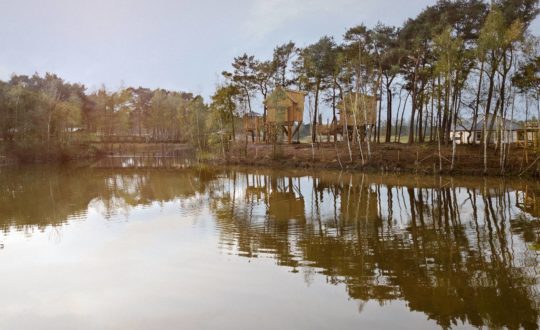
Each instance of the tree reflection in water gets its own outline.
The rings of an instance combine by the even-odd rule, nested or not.
[[[226,170],[215,171],[191,169],[182,171],[73,169],[59,168],[22,169],[3,169],[0,173],[0,225],[4,232],[23,230],[30,234],[34,229],[42,230],[48,226],[60,226],[73,218],[84,218],[90,206],[110,218],[114,214],[128,214],[135,207],[176,200],[184,211],[203,213],[204,209],[211,211],[220,240],[219,248],[226,253],[251,258],[273,258],[280,265],[302,273],[308,283],[316,273],[326,277],[329,283],[345,285],[350,297],[361,302],[374,300],[382,304],[395,300],[405,300],[411,310],[420,311],[445,328],[463,322],[476,326],[537,328],[539,295],[537,282],[538,256],[540,245],[539,207],[540,183],[498,179],[470,179],[331,173],[325,172],[308,175],[293,172]]]
[[[330,283],[345,283],[350,297],[361,301],[376,300],[383,304],[388,301],[400,299],[407,301],[411,310],[423,312],[446,328],[461,321],[476,326],[537,328],[538,315],[537,254],[539,231],[536,200],[538,183],[507,183],[502,180],[465,180],[341,174],[319,174],[312,177],[271,172],[258,174],[232,172],[223,179],[222,189],[211,198],[211,206],[221,232],[223,245],[232,253],[253,258],[262,256],[276,258],[278,264],[302,270],[308,280],[314,272],[325,275]]]

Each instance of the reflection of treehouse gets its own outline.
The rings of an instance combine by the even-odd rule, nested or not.
[[[342,101],[337,104],[339,116],[338,120],[325,125],[321,123],[317,126],[319,136],[327,136],[328,141],[330,141],[330,136],[337,137],[338,134],[344,136],[348,131],[349,139],[351,140],[356,129],[360,136],[363,141],[367,128],[374,127],[376,120],[376,109],[377,101],[376,97],[359,93],[352,92],[345,95]]]
[[[253,187],[247,186],[246,189],[245,194],[247,199],[252,200],[256,200],[258,201],[264,199],[267,194],[267,189],[264,187]]]
[[[292,219],[299,220],[305,220],[305,212],[304,199],[296,197],[296,195],[292,192],[282,192],[274,191],[270,194],[269,201],[269,205],[268,212],[271,217],[276,220],[288,221]]]
[[[272,190],[269,196],[268,204],[268,213],[273,219],[285,221],[293,219],[305,221],[305,210],[304,199],[301,193],[299,180],[295,185],[293,178],[289,177],[287,179],[281,178],[272,179],[270,183]]]
[[[292,143],[293,138],[296,136],[299,142],[299,130],[303,120],[304,108],[305,92],[287,90],[281,87],[277,87],[264,101],[267,108],[266,130],[267,132],[266,136],[267,142],[272,141],[280,141],[282,136],[282,131],[287,137],[288,143]]]
[[[246,140],[249,133],[251,136],[252,142],[260,142],[260,134],[264,127],[263,119],[259,113],[253,112],[249,112],[243,116],[243,121],[244,131],[246,135]]]
[[[265,179],[267,178],[260,175],[252,175],[246,174],[246,180],[247,184],[246,188],[245,193],[246,198],[252,200],[257,200],[266,199],[268,192],[268,188],[266,184],[267,180]]]

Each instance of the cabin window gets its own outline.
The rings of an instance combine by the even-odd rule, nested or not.
[[[482,133],[480,132],[476,132],[476,139],[477,141],[481,141],[482,135]]]
[[[517,133],[517,138],[518,140],[523,141],[525,139],[525,135],[524,132],[520,132],[522,131],[518,132]]]

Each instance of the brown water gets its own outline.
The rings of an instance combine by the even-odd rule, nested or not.
[[[0,254],[0,328],[47,328],[51,329],[100,328],[177,328],[304,328],[308,329],[385,328],[424,329],[445,327],[458,328],[485,327],[538,329],[540,296],[538,282],[540,239],[540,183],[530,181],[472,178],[448,178],[369,175],[328,172],[315,173],[255,170],[123,170],[32,167],[0,170],[0,225],[3,231]]]

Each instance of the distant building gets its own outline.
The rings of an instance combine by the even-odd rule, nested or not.
[[[480,144],[483,142],[484,118],[480,118],[472,128],[473,122],[470,120],[461,119],[454,129],[453,127],[450,132],[450,139],[456,141],[456,144]],[[518,143],[522,137],[520,133],[523,129],[522,125],[514,121],[513,121],[499,117],[496,117],[489,143],[493,143],[497,142],[498,136],[497,132],[502,131],[502,143]],[[488,117],[486,129],[487,131],[491,122],[491,117]]]

